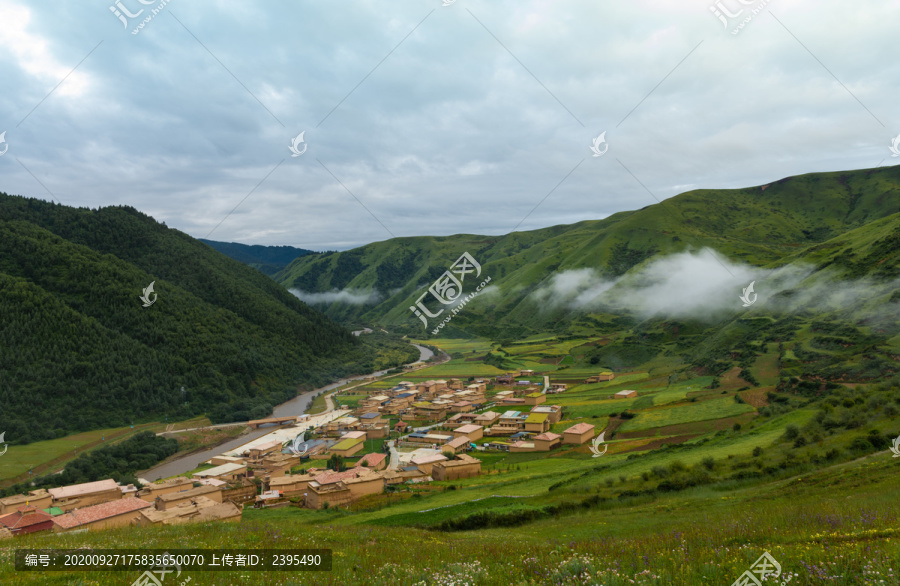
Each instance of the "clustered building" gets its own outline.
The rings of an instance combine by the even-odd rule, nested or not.
[[[120,485],[111,479],[33,491],[25,495],[15,495],[0,499],[0,538],[16,536],[40,531],[101,530],[115,527],[209,521],[241,521],[244,498],[224,482],[218,485],[204,484],[200,478],[189,479],[181,477],[163,482],[153,483],[138,491],[133,485]],[[255,489],[251,484],[250,488],[255,495]]]
[[[316,428],[314,438],[304,441],[301,455],[280,440],[253,442],[239,455],[220,455],[207,462],[212,466],[195,473],[192,478],[180,477],[148,484],[141,489],[120,485],[110,479],[15,495],[0,499],[0,539],[40,531],[60,531],[212,521],[240,521],[244,504],[253,501],[256,506],[286,506],[292,502],[314,509],[347,505],[401,483],[454,480],[480,475],[482,461],[465,453],[485,437],[508,437],[510,441],[494,440],[483,446],[512,452],[549,451],[564,444],[581,445],[593,439],[595,426],[580,422],[559,434],[550,432],[550,426],[561,421],[562,407],[546,404],[547,394],[566,391],[565,383],[548,384],[546,389],[517,377],[531,377],[535,373],[528,369],[495,377],[496,383],[510,388],[498,392],[487,402],[487,381],[480,378],[467,385],[460,379],[401,382],[389,389],[381,389],[360,401],[355,411],[343,410]],[[410,426],[402,419],[440,423],[436,428],[414,430],[404,438],[405,445],[425,448],[398,467],[390,468],[386,453],[363,454],[348,470],[339,471],[311,468],[292,475],[292,470],[308,458],[359,457],[367,440],[389,437],[392,418],[400,418],[392,430],[406,433]],[[612,379],[612,373],[593,376],[586,383]],[[257,425],[290,423],[281,419],[254,421]],[[476,412],[497,405],[511,408],[503,413],[492,411]],[[305,414],[293,421],[295,427],[311,420]],[[617,398],[633,396],[634,390],[616,394]],[[257,495],[257,484],[262,484],[262,493]]]

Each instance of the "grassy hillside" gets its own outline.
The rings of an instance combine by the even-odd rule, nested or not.
[[[563,309],[539,307],[529,295],[551,283],[556,274],[579,269],[592,269],[602,278],[615,279],[654,260],[683,251],[710,248],[727,258],[757,266],[776,267],[801,260],[811,260],[848,278],[867,276],[882,278],[898,274],[897,218],[900,207],[900,167],[813,174],[787,178],[762,186],[731,190],[695,190],[636,211],[618,213],[606,219],[499,236],[458,235],[447,237],[396,238],[344,252],[298,258],[275,277],[287,287],[311,294],[347,290],[369,298],[367,303],[329,302],[316,305],[333,318],[349,322],[374,322],[420,335],[424,328],[408,307],[466,250],[483,266],[482,279],[489,275],[496,288],[470,304],[441,334],[496,335],[498,330],[511,337],[523,337],[559,323],[565,328],[576,315]]]
[[[0,369],[0,426],[9,442],[24,443],[102,427],[118,427],[165,416],[175,420],[205,413],[216,421],[245,419],[269,414],[272,406],[296,394],[298,387],[317,385],[337,374],[366,371],[379,351],[373,337],[362,341],[300,301],[264,275],[130,208],[75,209],[36,200],[0,194]],[[155,281],[156,303],[143,308],[139,296],[150,283]]]
[[[294,259],[304,255],[319,254],[313,251],[289,246],[273,246],[251,245],[213,241],[204,239],[197,239],[223,254],[250,266],[270,276],[285,268]]]

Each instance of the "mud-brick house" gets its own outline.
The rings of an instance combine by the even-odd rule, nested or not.
[[[10,514],[16,511],[21,507],[32,505],[38,509],[43,509],[51,507],[52,503],[52,496],[44,489],[32,490],[26,495],[14,495],[0,499],[0,515]]]
[[[550,426],[549,415],[545,413],[529,413],[523,424],[524,431],[532,433],[541,433],[549,431]]]
[[[568,444],[574,444],[578,445],[583,444],[591,440],[594,436],[595,426],[587,423],[579,423],[563,431],[563,443]]]
[[[167,510],[196,499],[201,496],[219,503],[223,502],[222,489],[214,486],[201,486],[187,491],[180,492],[161,495],[156,501],[156,509],[162,511]]]
[[[560,445],[562,436],[551,432],[547,432],[537,435],[532,438],[532,442],[534,443],[536,451],[548,451]]]
[[[484,431],[483,427],[479,425],[468,424],[459,427],[451,431],[451,432],[455,438],[461,437],[465,437],[472,442],[482,439]]]
[[[524,397],[526,405],[539,405],[546,402],[547,396],[540,392],[534,392],[529,394]]]
[[[101,530],[130,525],[132,521],[138,518],[141,510],[148,509],[153,505],[143,500],[138,498],[126,498],[74,510],[58,516],[53,517],[54,529],[57,532],[78,529]]]
[[[542,413],[548,415],[548,421],[552,424],[558,423],[561,419],[562,415],[562,407],[558,405],[538,405],[531,408],[531,413]]]
[[[52,498],[52,505],[58,507],[67,512],[76,508],[81,508],[103,503],[122,499],[122,494],[115,480],[107,479],[98,481],[47,489]]]
[[[456,459],[438,462],[433,465],[431,471],[431,476],[435,481],[454,480],[478,476],[481,470],[481,460],[461,453]]]

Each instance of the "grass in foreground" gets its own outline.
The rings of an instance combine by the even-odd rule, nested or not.
[[[898,463],[883,451],[867,458],[784,480],[753,485],[699,488],[669,496],[616,499],[588,508],[518,526],[443,533],[414,528],[363,525],[345,526],[335,522],[352,515],[343,511],[313,511],[297,509],[246,510],[241,524],[188,525],[54,536],[26,536],[0,545],[0,581],[4,584],[124,584],[133,582],[140,573],[16,573],[10,565],[14,549],[43,547],[150,548],[255,548],[329,548],[334,551],[333,571],[301,573],[184,572],[180,579],[195,584],[258,584],[475,585],[602,584],[608,586],[682,584],[699,585],[730,584],[766,550],[778,561],[793,584],[828,585],[898,584],[897,565],[900,561],[900,524],[895,502]],[[432,497],[414,498],[426,510]],[[425,514],[447,516],[439,510]]]

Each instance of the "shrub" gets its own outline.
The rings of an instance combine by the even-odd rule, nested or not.
[[[741,430],[742,428],[741,424],[739,423],[735,423],[733,426],[733,431],[735,431],[736,432]]]
[[[869,451],[871,448],[871,444],[866,438],[862,437],[858,437],[853,440],[850,446],[851,449],[855,451]]]
[[[734,397],[734,401],[739,404],[745,404],[746,402],[741,396],[741,395],[736,393],[733,397]]]
[[[713,470],[715,466],[715,459],[712,457],[705,457],[701,462],[702,465],[708,470]]]
[[[806,439],[801,435],[795,439],[793,446],[794,448],[798,448],[806,445]]]
[[[796,425],[791,424],[786,427],[784,436],[787,440],[791,440],[795,439],[799,436],[800,430]]]
[[[761,455],[763,451],[761,447],[758,446],[753,449],[752,456],[757,457]]]

